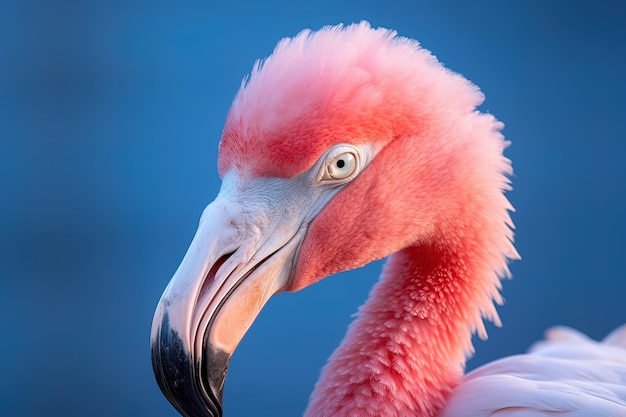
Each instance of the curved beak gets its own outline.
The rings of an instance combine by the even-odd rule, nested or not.
[[[153,319],[151,339],[152,362],[157,381],[165,396],[182,415],[190,417],[211,416],[222,416],[222,392],[230,358],[241,339],[268,299],[274,294],[286,288],[291,278],[295,258],[304,233],[301,219],[293,215],[294,211],[277,208],[276,204],[267,203],[267,198],[253,201],[225,196],[221,192],[217,199],[206,208],[195,236],[181,264],[161,297]]]

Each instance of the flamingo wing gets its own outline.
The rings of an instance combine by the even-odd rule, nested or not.
[[[460,385],[455,389],[440,416],[445,417],[461,416],[472,417],[542,417],[556,415],[563,417],[609,417],[626,416],[626,324],[614,331],[601,342],[596,342],[577,331],[566,327],[556,327],[546,331],[546,339],[537,343],[525,354],[508,357],[485,365],[467,374]]]

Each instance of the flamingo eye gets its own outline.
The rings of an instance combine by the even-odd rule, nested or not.
[[[339,180],[348,178],[354,173],[357,167],[357,162],[356,155],[352,152],[344,152],[335,156],[331,159],[328,162],[322,179],[327,180]]]

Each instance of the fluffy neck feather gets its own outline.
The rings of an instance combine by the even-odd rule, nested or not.
[[[475,226],[470,234],[466,228],[462,236],[443,236],[441,232],[432,239],[404,249],[392,255],[386,264],[380,281],[373,289],[368,300],[360,309],[358,317],[350,327],[342,344],[330,358],[316,387],[305,415],[309,417],[332,416],[435,416],[446,400],[447,396],[462,378],[466,358],[472,351],[471,336],[476,330],[482,337],[486,337],[481,315],[499,323],[493,301],[500,302],[498,271],[506,274],[505,257],[515,257],[515,253],[506,234],[500,238],[501,250],[489,251],[495,241],[490,242],[493,235]]]

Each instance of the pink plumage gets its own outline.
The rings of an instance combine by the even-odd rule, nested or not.
[[[377,415],[387,415],[384,404],[377,405],[376,398],[383,402],[391,395],[400,400],[394,413],[437,408],[462,373],[465,356],[471,349],[471,331],[477,328],[485,338],[480,312],[497,321],[492,299],[500,300],[498,274],[507,275],[506,258],[515,258],[507,211],[511,207],[501,192],[508,186],[505,175],[511,173],[510,164],[501,154],[506,144],[499,130],[502,125],[491,116],[474,111],[484,98],[477,88],[462,77],[444,68],[431,54],[416,43],[385,29],[372,30],[366,22],[346,28],[336,27],[314,33],[306,31],[280,43],[271,57],[255,68],[232,104],[221,145],[221,172],[230,168],[229,162],[241,158],[234,164],[252,170],[251,175],[291,177],[309,168],[322,152],[339,140],[351,143],[373,142],[384,149],[358,180],[336,197],[313,222],[302,247],[292,291],[338,271],[357,267],[402,248],[412,247],[392,257],[382,279],[331,363],[313,398],[311,409],[332,409],[328,403],[338,405],[332,416],[349,406],[348,399],[358,392],[370,400],[361,404]],[[420,380],[413,381],[394,367],[407,370],[421,368]],[[364,201],[356,207],[349,201]],[[445,351],[432,346],[449,346]]]
[[[245,80],[232,105],[226,123],[220,149],[219,172],[226,172],[232,163],[256,176],[291,177],[310,167],[320,154],[341,138],[352,143],[376,142],[387,143],[400,133],[426,134],[430,123],[453,114],[469,114],[484,98],[476,87],[460,76],[446,69],[427,51],[419,47],[416,41],[397,37],[395,32],[384,29],[371,29],[367,23],[346,27],[330,27],[318,32],[304,31],[292,39],[283,39],[269,58],[256,63],[250,77]]]
[[[218,167],[225,184],[216,201],[209,206],[200,225],[216,235],[207,249],[200,229],[188,254],[209,253],[197,271],[202,280],[190,286],[187,271],[172,280],[154,320],[170,323],[171,317],[203,317],[208,310],[211,320],[193,324],[188,346],[208,343],[230,354],[256,314],[272,292],[299,290],[327,276],[389,256],[380,279],[323,371],[305,414],[310,417],[331,416],[536,416],[554,413],[561,415],[626,415],[626,391],[618,386],[626,383],[626,327],[619,329],[603,343],[592,342],[570,330],[556,330],[532,352],[498,361],[463,377],[466,358],[472,353],[471,335],[487,338],[483,318],[500,324],[494,304],[501,303],[500,279],[509,275],[508,261],[519,257],[512,243],[511,206],[503,193],[510,188],[511,162],[502,154],[508,143],[501,134],[502,122],[477,110],[484,98],[476,86],[446,68],[416,42],[364,23],[303,32],[279,43],[271,57],[256,64],[249,78],[245,79],[231,107],[220,144]],[[195,313],[178,316],[181,287],[191,292]],[[591,374],[584,364],[577,379],[576,364],[597,359],[605,353],[608,359]],[[569,373],[558,372],[559,353],[579,359],[565,363]],[[161,337],[161,328],[155,325],[153,341]],[[210,387],[216,398],[221,396],[220,388]],[[195,261],[183,261],[182,270],[189,268]],[[489,397],[498,391],[501,399]]]

